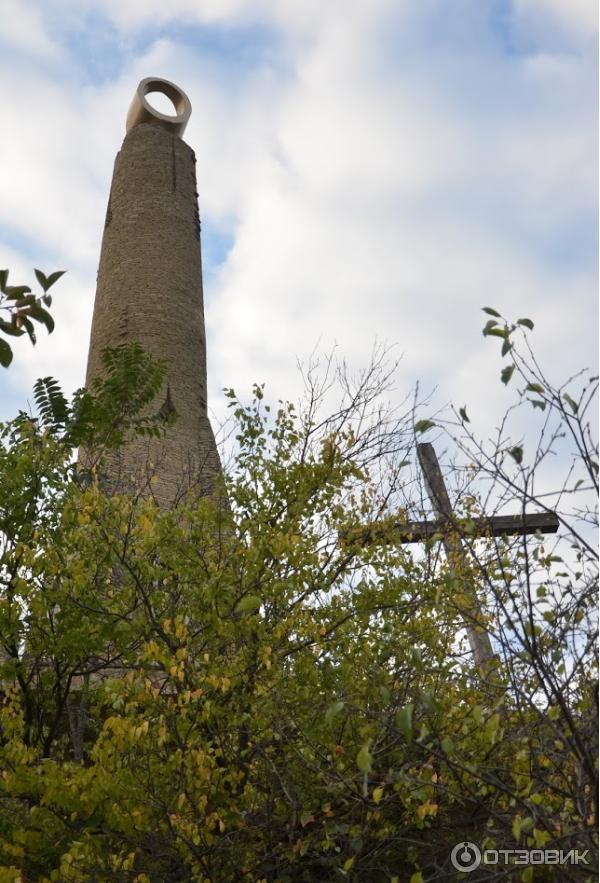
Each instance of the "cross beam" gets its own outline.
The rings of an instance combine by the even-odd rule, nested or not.
[[[491,518],[484,517],[473,519],[468,519],[463,522],[454,522],[454,529],[459,530],[468,538],[474,539],[483,537],[487,538],[514,535],[525,535],[537,533],[555,533],[560,525],[555,512],[520,515],[495,516]],[[397,524],[396,529],[402,543],[424,542],[435,537],[441,539],[442,534],[453,527],[446,518],[433,521],[417,521]]]
[[[395,534],[403,544],[425,542],[432,539],[441,540],[443,534],[449,530],[460,532],[468,539],[487,538],[514,535],[527,535],[537,533],[555,533],[559,526],[559,520],[554,512],[540,513],[485,517],[464,520],[458,519],[438,519],[431,521],[396,522],[394,526]],[[360,535],[365,543],[377,536],[377,526],[365,528]]]
[[[468,566],[460,535],[473,539],[480,537],[496,537],[510,535],[524,535],[536,533],[553,533],[558,530],[559,520],[554,512],[486,517],[465,520],[462,524],[454,515],[434,447],[428,443],[417,444],[417,453],[436,520],[399,523],[395,524],[396,534],[402,543],[422,542],[429,540],[439,540],[443,542],[451,571],[462,585],[462,594],[469,600],[461,611],[476,665],[485,678],[499,665],[487,632],[481,624],[481,611],[475,590],[466,576]],[[366,543],[377,537],[378,527],[376,523],[363,529],[360,540]]]

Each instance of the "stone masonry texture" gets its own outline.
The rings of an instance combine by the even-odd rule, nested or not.
[[[162,508],[172,507],[189,488],[201,495],[211,494],[221,469],[214,436],[207,414],[206,340],[204,323],[200,239],[194,152],[181,138],[150,122],[133,127],[127,134],[115,162],[99,268],[86,379],[87,385],[102,372],[101,355],[103,349],[137,341],[146,352],[167,362],[167,375],[161,394],[152,407],[157,410],[168,398],[178,417],[163,439],[138,438],[128,443],[109,461],[107,483],[116,490],[151,492]]]

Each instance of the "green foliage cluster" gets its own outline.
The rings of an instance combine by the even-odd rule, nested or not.
[[[2,428],[0,456],[0,674],[4,697],[0,713],[0,881],[124,881],[140,883],[248,881],[413,881],[462,879],[450,866],[450,851],[457,842],[471,840],[489,848],[582,848],[593,860],[595,793],[586,744],[595,715],[590,652],[574,673],[561,703],[531,666],[521,672],[528,705],[504,685],[482,681],[455,651],[461,606],[455,575],[433,562],[433,544],[421,555],[396,542],[368,445],[362,448],[349,419],[317,424],[282,402],[272,412],[259,385],[249,406],[227,391],[237,431],[237,454],[226,481],[230,510],[209,499],[187,501],[173,511],[159,511],[150,499],[106,494],[101,479],[105,454],[139,432],[162,432],[162,417],[141,417],[163,380],[163,368],[132,347],[107,352],[105,379],[68,402],[51,377],[36,384],[37,420],[22,415]],[[589,866],[515,870],[521,880],[592,880]],[[508,593],[522,563],[516,559],[488,565],[488,578]],[[548,654],[564,652],[556,624],[529,637]],[[84,445],[92,464],[83,480],[72,459],[77,445]],[[381,528],[372,540],[354,541],[376,512]],[[563,615],[587,618],[589,599]],[[534,539],[540,566],[553,568]]]
[[[35,269],[36,278],[44,293],[38,296],[34,295],[30,287],[26,285],[8,286],[9,270],[0,270],[0,310],[7,314],[7,318],[0,317],[0,334],[13,337],[18,337],[27,334],[32,344],[36,344],[36,336],[34,322],[44,325],[50,334],[54,328],[54,320],[46,308],[51,306],[52,296],[47,292],[66,271],[56,271],[47,276],[42,271]],[[0,366],[9,367],[13,357],[11,345],[4,338],[0,336]]]

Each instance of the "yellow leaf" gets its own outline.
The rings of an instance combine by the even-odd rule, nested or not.
[[[376,804],[379,804],[383,795],[384,790],[382,787],[378,787],[373,790],[373,794],[372,795],[373,799]]]
[[[417,872],[412,875],[410,879],[410,883],[424,883],[424,880],[421,872]]]
[[[351,869],[354,863],[354,857],[350,857],[352,858],[347,859],[344,864],[343,866],[343,870],[347,872]]]
[[[438,805],[427,800],[421,805],[416,809],[417,817],[422,820],[427,816],[436,816],[438,809]]]

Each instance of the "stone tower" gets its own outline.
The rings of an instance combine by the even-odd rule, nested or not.
[[[213,432],[207,416],[207,378],[199,215],[196,190],[195,153],[181,138],[192,109],[186,94],[169,81],[148,77],[139,84],[127,117],[127,133],[115,162],[100,257],[86,380],[86,386],[101,373],[101,350],[136,341],[149,353],[168,363],[167,379],[155,406],[175,410],[177,420],[162,439],[139,438],[127,444],[109,461],[107,481],[110,487],[124,491],[136,487],[152,493],[161,507],[172,507],[190,487],[202,495],[210,493],[221,470]],[[150,92],[162,92],[172,100],[177,113],[170,117],[156,111],[144,97]]]

